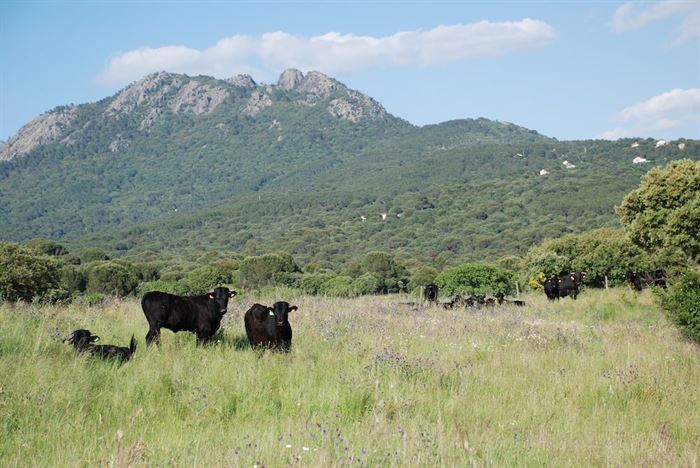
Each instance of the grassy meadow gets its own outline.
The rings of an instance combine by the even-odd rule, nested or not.
[[[528,306],[475,310],[414,309],[398,303],[411,299],[397,296],[348,299],[300,296],[248,297],[232,300],[217,345],[196,346],[193,334],[163,331],[161,347],[145,348],[147,325],[137,299],[115,300],[99,306],[0,304],[0,466],[174,465],[195,466],[376,466],[557,465],[698,466],[700,457],[700,347],[681,338],[656,305],[652,294],[621,290],[585,290],[578,299],[548,303],[543,295],[525,296]],[[290,355],[250,351],[244,332],[242,315],[254,301],[269,302],[282,298],[300,307],[289,316],[295,334]],[[133,360],[123,365],[77,355],[60,341],[76,328],[87,328],[102,337],[101,344],[126,345],[132,332],[140,343]]]

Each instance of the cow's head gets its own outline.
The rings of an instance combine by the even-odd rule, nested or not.
[[[96,335],[92,335],[90,331],[85,329],[79,329],[72,332],[70,336],[63,341],[66,344],[71,344],[77,348],[83,348],[87,347],[91,344],[100,340],[100,337]]]
[[[290,306],[288,302],[280,301],[274,303],[273,306],[268,308],[270,316],[274,316],[276,325],[279,327],[284,326],[288,321],[288,313],[292,311],[297,310],[297,306]]]
[[[576,271],[578,272],[574,272],[570,273],[570,278],[578,283],[582,283],[583,280],[586,276],[585,272],[584,272]]]
[[[212,292],[208,294],[208,298],[216,303],[218,310],[221,315],[225,314],[227,310],[228,300],[236,296],[237,292],[229,289],[225,287],[216,287]]]

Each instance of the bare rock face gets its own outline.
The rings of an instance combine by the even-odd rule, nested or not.
[[[43,114],[33,120],[19,130],[17,134],[10,138],[0,152],[0,160],[10,160],[17,156],[23,155],[29,152],[37,146],[55,142],[63,137],[76,117],[77,109],[75,106],[71,106]]]
[[[295,69],[291,68],[284,71],[280,76],[277,83],[277,87],[284,90],[295,90],[303,80],[304,76],[300,70]]]
[[[252,94],[243,110],[243,114],[250,116],[254,116],[258,114],[264,108],[272,106],[272,101],[269,95],[264,92],[256,91],[252,93]]]
[[[256,85],[256,83],[250,75],[246,74],[240,74],[225,80],[229,83],[234,86],[246,88],[254,88]]]
[[[184,85],[173,99],[169,107],[174,113],[187,112],[191,112],[197,115],[211,112],[220,104],[221,104],[228,95],[228,91],[220,87],[216,87],[206,84],[202,84],[193,80]]]
[[[184,76],[171,74],[164,72],[151,74],[120,92],[107,107],[105,114],[112,116],[129,113],[142,106],[150,107],[147,116],[140,122],[140,129],[145,130],[152,128],[164,109],[168,109],[175,113],[188,112],[198,115],[211,112],[228,97],[228,91],[222,87],[202,83],[194,79],[190,79]]]
[[[355,123],[366,117],[370,118],[379,117],[384,117],[387,111],[378,103],[371,98],[359,92],[348,90],[347,92],[348,98],[338,98],[331,100],[326,109],[332,115],[341,119],[351,121]]]
[[[332,92],[337,90],[341,86],[338,82],[319,72],[315,71],[310,71],[304,78],[298,88],[300,92],[308,93],[321,99],[328,97]]]
[[[116,139],[111,142],[108,148],[109,148],[110,152],[115,153],[119,152],[122,150],[127,148],[131,142],[129,139],[123,138],[121,134],[117,134]]]

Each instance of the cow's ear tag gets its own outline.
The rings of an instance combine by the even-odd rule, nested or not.
[[[270,309],[269,314],[269,316],[274,316],[273,310],[272,312]]]
[[[575,280],[575,277],[574,276],[570,276],[571,279],[574,280]]]
[[[208,294],[208,296],[210,299],[214,299],[214,298],[213,294]]]

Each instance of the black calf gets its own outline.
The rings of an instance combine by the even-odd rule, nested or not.
[[[136,341],[132,334],[129,347],[121,347],[113,345],[94,345],[93,343],[99,341],[100,337],[96,335],[92,335],[90,331],[85,329],[77,329],[69,337],[64,340],[64,343],[73,345],[76,351],[89,353],[104,359],[119,359],[122,363],[130,359],[136,349]]]

